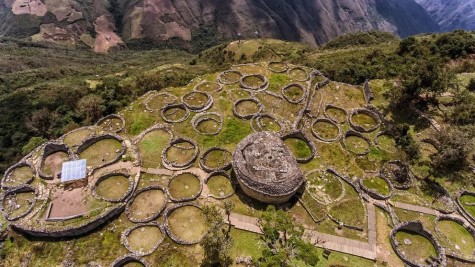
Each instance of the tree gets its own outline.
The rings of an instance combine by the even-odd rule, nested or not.
[[[50,132],[50,128],[52,124],[53,118],[52,120],[53,114],[46,108],[41,108],[43,109],[35,110],[31,115],[31,116],[26,119],[26,123],[25,123],[28,128],[35,133],[44,136],[48,136]]]
[[[475,92],[475,78],[472,78],[469,82],[467,86],[467,90],[471,92]]]
[[[229,255],[229,252],[233,242],[233,240],[229,233],[230,231],[230,227],[226,227],[222,213],[216,206],[204,206],[203,211],[208,228],[208,231],[200,245],[204,248],[204,259],[201,266],[219,266],[223,267],[231,265],[232,261]],[[227,215],[231,213],[232,205],[227,204],[225,211]]]
[[[443,129],[441,132],[437,133],[436,138],[440,145],[438,149],[438,153],[432,156],[432,161],[435,169],[444,172],[461,171],[469,166],[469,157],[470,153],[473,148],[473,141],[467,133],[456,128],[451,128],[449,129]]]
[[[31,137],[27,144],[22,147],[22,154],[25,155],[32,151],[33,149],[46,142],[48,140],[42,137]]]
[[[310,266],[315,266],[318,262],[318,256],[317,251],[314,245],[303,239],[304,229],[302,225],[296,224],[294,219],[289,214],[282,210],[278,210],[273,206],[268,206],[265,212],[261,215],[260,226],[263,232],[263,239],[266,245],[267,245],[263,252],[262,256],[259,260],[258,265],[264,267],[277,266],[281,266],[285,267],[290,266],[294,266],[295,262],[299,261]]]
[[[83,117],[86,123],[90,123],[100,118],[100,117],[105,110],[106,108],[104,105],[104,100],[99,96],[93,94],[89,94],[81,98],[78,103],[77,107],[77,111],[80,116]]]

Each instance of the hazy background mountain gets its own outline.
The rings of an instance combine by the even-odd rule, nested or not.
[[[447,31],[458,29],[475,30],[475,0],[416,0],[419,4],[423,6],[435,21],[438,23],[442,30]]]
[[[144,47],[145,45],[170,44],[199,49],[214,44],[221,40],[236,39],[238,34],[243,38],[266,37],[305,42],[314,45],[321,44],[341,34],[360,31],[379,30],[396,33],[403,36],[424,32],[438,31],[439,27],[414,0],[228,0],[186,0],[180,1],[166,0],[5,0],[0,0],[0,36],[29,37],[34,41],[47,41],[69,46],[88,46],[97,51],[107,51],[109,48],[124,45]]]

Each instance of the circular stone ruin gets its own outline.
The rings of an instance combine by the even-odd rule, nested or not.
[[[384,163],[381,169],[381,175],[389,179],[395,188],[401,190],[405,190],[409,189],[412,184],[412,178],[408,166],[401,161],[395,160],[396,161],[391,161]]]
[[[228,70],[221,73],[218,77],[217,81],[221,84],[227,85],[234,84],[240,82],[242,75],[239,71],[232,70]]]
[[[268,69],[273,72],[276,73],[282,73],[287,72],[289,68],[287,64],[284,62],[270,62],[268,65]]]
[[[167,93],[156,93],[152,95],[145,101],[145,106],[147,110],[152,111],[157,111],[162,109],[168,105],[175,104],[178,99],[177,97],[171,94]]]
[[[182,203],[184,204],[179,204],[167,209],[165,216],[165,228],[168,235],[172,240],[179,244],[188,245],[199,243],[205,235],[207,231],[207,228],[205,218],[201,208],[191,203]]]
[[[379,128],[380,124],[381,124],[381,120],[377,114],[370,110],[362,108],[360,108],[352,111],[349,117],[349,123],[352,128],[356,131],[366,133],[372,132]]]
[[[389,152],[394,153],[398,151],[396,142],[395,141],[389,133],[385,132],[379,132],[375,139],[375,144],[380,148],[384,150]]]
[[[298,104],[304,100],[306,94],[306,90],[302,85],[298,84],[290,84],[282,88],[282,94],[287,101],[293,104]]]
[[[124,130],[125,128],[125,120],[122,116],[115,114],[111,114],[105,117],[104,117],[97,122],[96,125],[97,126],[107,131],[118,133]]]
[[[222,129],[223,125],[223,121],[222,117],[219,113],[215,112],[209,112],[205,113],[201,113],[194,116],[191,122],[192,125],[195,130],[199,133],[205,135],[216,135],[220,133]]]
[[[93,168],[101,168],[107,166],[116,162],[120,160],[122,155],[124,155],[126,151],[126,146],[121,137],[116,135],[110,134],[104,134],[106,135],[96,136],[92,137],[84,141],[77,149],[77,153],[81,159],[86,159],[88,166],[93,166]]]
[[[341,124],[345,123],[347,119],[347,113],[345,109],[339,107],[334,105],[329,104],[327,105],[326,105],[324,109],[324,113],[325,117],[331,120],[336,123]]]
[[[20,162],[7,169],[1,181],[1,188],[12,188],[31,183],[34,179],[35,174],[33,166],[29,163],[25,162]]]
[[[93,196],[100,200],[104,200],[108,202],[116,203],[125,201],[132,191],[134,185],[133,180],[128,174],[122,173],[118,173],[114,172],[102,176],[98,179],[94,185],[92,190]]]
[[[241,99],[235,102],[233,106],[233,114],[237,117],[241,119],[246,119],[246,120],[250,119],[254,116],[261,113],[263,109],[263,105],[256,99],[252,98],[247,98],[249,99]]]
[[[252,75],[248,75],[244,76],[241,78],[240,83],[241,87],[247,90],[254,91],[262,91],[268,88],[269,83],[268,78],[260,74],[254,74]]]
[[[320,118],[322,119],[316,119],[313,123],[311,129],[312,133],[314,137],[321,141],[326,142],[333,142],[339,140],[341,136],[341,130],[339,126],[331,120],[329,119]]]
[[[133,254],[128,254],[130,255],[125,255],[115,260],[110,266],[111,267],[127,267],[131,266],[142,267],[149,267],[150,265],[142,258],[138,256]]]
[[[425,229],[420,221],[410,221],[408,222],[404,222],[398,225],[391,231],[390,236],[391,245],[396,253],[402,260],[406,264],[413,267],[428,266],[446,266],[446,258],[445,251],[439,244],[432,234]]]
[[[218,147],[214,147],[209,149],[202,154],[200,158],[200,167],[207,172],[212,172],[222,170],[226,170],[231,168],[231,162],[232,154],[228,150]]]
[[[262,202],[269,203],[283,203],[288,201],[302,186],[306,182],[295,158],[281,139],[275,134],[268,132],[258,132],[248,136],[238,144],[233,154],[232,166],[236,174],[237,179],[243,191],[248,195]]]
[[[364,192],[365,192],[370,196],[375,199],[381,200],[385,200],[390,198],[392,194],[393,188],[391,183],[387,178],[380,176],[372,176],[370,177],[366,177],[362,179],[359,180],[360,186]]]
[[[189,109],[185,106],[187,105],[180,103],[182,104],[170,104],[165,106],[161,111],[161,116],[164,121],[170,123],[179,123],[184,121],[189,118],[190,113]]]
[[[83,127],[74,130],[66,134],[62,137],[60,138],[62,139],[64,144],[71,148],[76,147],[82,144],[84,140],[85,140],[89,138],[95,134],[95,132],[94,128],[90,127]]]
[[[303,132],[299,131],[294,131],[296,132],[291,132],[284,135],[281,138],[285,144],[290,150],[295,157],[298,163],[307,163],[311,161],[316,155],[316,148],[310,140]]]
[[[343,144],[346,150],[352,153],[360,156],[367,155],[370,151],[371,146],[371,142],[368,138],[361,134],[357,132],[350,130],[348,131],[347,131],[343,139]]]
[[[234,188],[233,184],[230,177],[228,173],[223,171],[218,171],[210,174],[206,180],[206,183],[211,197],[218,199],[224,199],[229,197],[233,195],[235,191]]]
[[[39,176],[44,179],[50,180],[57,176],[61,173],[62,163],[71,159],[74,157],[72,153],[66,145],[61,143],[57,143],[49,142],[44,146],[42,155],[41,156],[40,166],[38,170]]]
[[[162,164],[167,168],[171,170],[180,170],[185,169],[191,166],[198,156],[199,152],[198,146],[195,142],[190,139],[182,138],[177,138],[172,140],[168,146],[162,151]]]
[[[169,180],[168,187],[168,194],[171,200],[175,202],[181,202],[193,200],[197,198],[201,193],[203,186],[202,181],[194,174],[190,172],[184,172],[174,176]]]
[[[153,253],[163,241],[165,237],[164,232],[159,224],[155,223],[151,223],[149,224],[140,224],[132,227],[123,232],[121,237],[121,241],[128,250],[132,253],[136,255],[143,256],[149,255]]]
[[[252,129],[256,132],[261,132],[265,131],[274,132],[276,133],[281,131],[283,127],[282,126],[281,124],[273,115],[269,114],[264,114],[260,113],[254,116],[253,116],[251,124]]]
[[[310,172],[306,174],[306,178],[307,182],[306,187],[307,191],[312,198],[321,203],[327,205],[339,201],[344,198],[345,192],[345,187],[342,180],[338,177],[332,173],[327,171],[319,171],[315,170]]]
[[[135,192],[134,196],[131,201],[128,202],[126,209],[126,214],[130,221],[137,223],[144,223],[149,222],[159,217],[159,216],[164,209],[167,203],[167,195],[165,190],[161,186],[157,185],[147,187],[143,188]]]
[[[294,80],[303,82],[308,80],[309,79],[309,75],[307,71],[304,69],[299,67],[295,67],[288,70],[288,75]]]
[[[461,191],[456,198],[456,202],[460,211],[467,219],[473,223],[475,223],[475,192],[465,191]]]
[[[190,110],[194,111],[195,112],[201,112],[206,110],[210,108],[213,104],[213,98],[209,93],[198,91],[191,91],[193,92],[189,92],[182,96],[181,100],[184,105]]]
[[[36,199],[38,195],[38,190],[30,185],[24,185],[5,191],[2,195],[2,206],[3,212],[5,219],[10,221],[14,221],[24,217],[25,216],[30,213],[36,203]]]
[[[446,254],[452,257],[456,258],[461,259],[466,262],[475,263],[475,228],[468,224],[465,224],[463,220],[459,218],[454,218],[450,216],[444,215],[437,217],[434,229],[438,237],[438,240],[441,244],[446,250]]]
[[[218,92],[222,90],[223,88],[223,86],[215,82],[214,82],[205,81],[195,86],[193,90],[196,91],[209,93]]]

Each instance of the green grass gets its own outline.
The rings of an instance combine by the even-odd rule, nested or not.
[[[169,190],[170,196],[176,199],[190,198],[199,192],[200,188],[200,180],[195,175],[188,173],[184,173],[179,175],[178,175],[171,180],[169,184]]]
[[[166,204],[165,200],[166,194],[161,190],[149,190],[139,194],[135,197],[133,201],[128,208],[131,213],[132,217],[136,219],[143,219],[148,218],[155,214],[163,209]]]
[[[338,137],[339,131],[337,126],[327,122],[321,121],[314,124],[313,127],[314,132],[320,137],[326,140],[336,139]]]
[[[366,129],[370,129],[376,126],[377,124],[377,120],[371,116],[365,114],[359,113],[361,114],[356,114],[352,117],[352,121],[356,124]]]
[[[115,175],[117,176],[111,176],[103,180],[97,185],[96,192],[98,195],[108,199],[119,199],[123,197],[127,192],[130,183],[129,178],[119,175]]]
[[[430,258],[431,256],[435,258],[437,257],[435,249],[428,239],[416,233],[412,232],[403,231],[399,231],[396,235],[395,240],[400,244],[399,247],[400,251],[404,252],[407,257],[414,262],[422,265],[426,264],[425,260]],[[406,245],[404,240],[408,240],[413,244]]]
[[[146,134],[138,144],[139,151],[142,158],[142,166],[149,168],[156,168],[162,165],[161,154],[162,150],[167,146],[171,139],[170,135],[167,131],[161,130],[156,130]]]
[[[16,194],[16,196],[12,198],[15,199],[17,206],[18,204],[20,208],[11,210],[4,205],[4,208],[8,213],[10,217],[15,217],[21,214],[29,209],[31,205],[29,201],[32,201],[35,197],[34,193],[32,192],[24,192],[26,193],[22,193]]]
[[[379,135],[377,139],[378,144],[382,149],[386,151],[393,152],[397,151],[396,143],[395,143],[394,139],[387,135]]]
[[[367,188],[375,191],[385,196],[389,195],[390,191],[390,190],[389,186],[385,180],[379,177],[372,177],[364,179],[363,180],[363,185]]]
[[[320,201],[324,203],[330,203],[335,200],[343,194],[344,189],[341,182],[340,183],[339,178],[334,175],[327,172],[319,173],[321,172],[314,172],[307,177],[307,190],[315,199]]]
[[[333,120],[339,123],[342,123],[346,121],[347,116],[345,112],[339,109],[328,107],[326,110],[327,115]]]
[[[159,227],[152,226],[143,226],[133,230],[127,238],[129,244],[132,250],[139,252],[140,251],[146,252],[150,250],[162,239],[163,235]]]
[[[217,169],[218,168],[222,168],[229,164],[231,161],[232,156],[230,152],[222,150],[213,150],[208,153],[207,153],[205,159],[204,157],[204,161],[205,165],[211,168]]]
[[[230,180],[226,177],[222,175],[214,175],[208,180],[207,185],[211,194],[214,196],[218,197],[222,197],[227,196],[233,193],[234,189]]]
[[[356,136],[348,136],[345,141],[347,148],[350,151],[359,154],[367,152],[370,150],[370,144],[364,139],[360,137]]]
[[[250,125],[246,122],[233,117],[234,118],[226,119],[225,121],[223,129],[219,137],[221,141],[225,144],[237,144],[243,139],[252,132]]]
[[[183,240],[189,241],[193,241],[200,240],[205,234],[207,229],[205,219],[203,214],[201,210],[193,206],[186,206],[177,209],[173,211],[170,215],[168,219],[168,224],[172,233],[176,236]]]
[[[307,143],[300,139],[296,138],[288,138],[284,140],[284,142],[289,149],[296,158],[306,158],[311,156],[311,150]]]
[[[466,211],[474,217],[475,217],[475,196],[469,195],[462,195],[460,198],[460,202],[465,210]]]
[[[461,254],[468,258],[472,257],[475,250],[475,240],[468,230],[460,224],[454,221],[448,220],[440,220],[436,226],[442,234],[440,241],[446,246],[448,246],[451,250]]]
[[[137,113],[139,114],[133,116],[133,122],[131,123],[129,127],[129,131],[132,135],[136,136],[138,135],[145,130],[150,127],[155,123],[155,119],[153,115],[149,113]]]
[[[233,243],[229,253],[232,259],[239,257],[252,257],[253,260],[257,260],[261,256],[264,246],[261,241],[260,235],[246,231],[240,230],[233,227],[231,230],[231,235],[233,239]]]
[[[34,176],[32,171],[30,167],[28,166],[23,166],[13,170],[11,174],[9,179],[13,179],[15,181],[10,181],[6,182],[7,185],[12,187],[17,186],[24,184]]]
[[[92,130],[86,129],[82,129],[68,134],[64,137],[64,143],[68,145],[70,147],[77,145],[78,145],[84,140],[91,136],[91,135],[93,132]]]
[[[289,75],[292,79],[300,81],[305,80],[308,78],[308,74],[305,70],[297,68],[296,68],[289,70]]]
[[[122,143],[114,139],[104,139],[94,143],[88,147],[83,151],[79,155],[81,159],[87,159],[87,166],[98,166],[116,159],[118,155],[117,150],[122,150]]]

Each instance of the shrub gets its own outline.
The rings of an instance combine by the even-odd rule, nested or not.
[[[464,169],[469,166],[469,155],[471,150],[473,146],[473,140],[464,132],[456,128],[450,129],[445,129],[440,132],[436,134],[436,138],[440,145],[438,153],[432,156],[434,168],[442,172],[459,171]]]
[[[467,86],[467,90],[472,91],[470,92],[475,92],[475,78],[472,78],[469,82]]]

